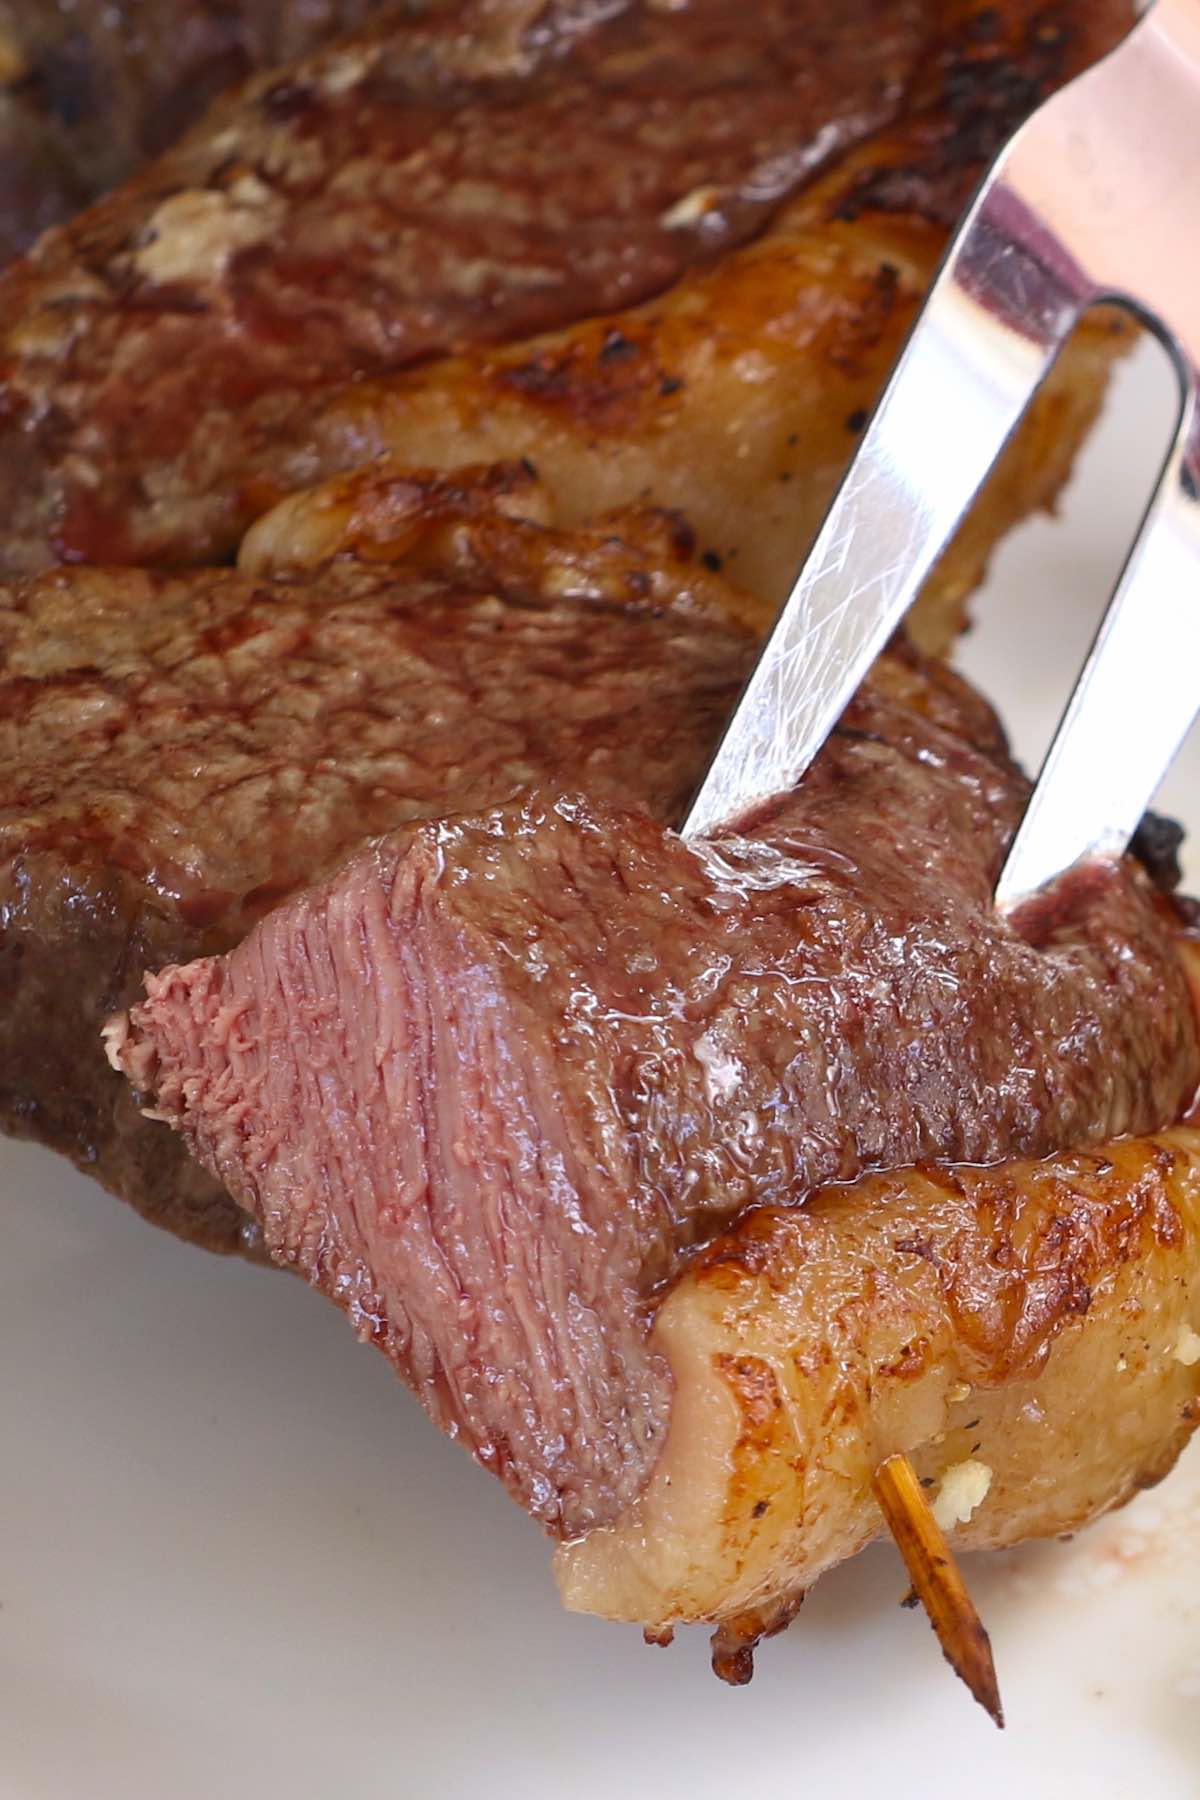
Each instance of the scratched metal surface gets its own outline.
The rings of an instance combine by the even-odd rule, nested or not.
[[[879,1548],[824,1582],[787,1635],[764,1648],[750,1689],[721,1689],[707,1673],[704,1637],[690,1633],[668,1652],[644,1648],[636,1632],[562,1614],[551,1585],[546,1546],[489,1479],[429,1427],[374,1353],[357,1345],[333,1310],[281,1275],[208,1258],[149,1229],[51,1156],[23,1145],[0,1144],[0,1800],[390,1800],[417,1793],[438,1800],[591,1800],[652,1790],[659,1800],[727,1800],[730,1793],[919,1797],[967,1783],[973,1800],[1086,1792],[1090,1800],[1195,1800],[1200,1782],[1200,1451],[1157,1491],[1078,1539],[974,1563],[969,1575],[994,1637],[1010,1725],[1001,1739],[948,1675],[921,1618],[896,1606],[904,1584],[893,1553]],[[1123,380],[1121,401],[1058,524],[1034,524],[1004,554],[966,660],[1003,701],[1026,754],[1043,744],[1138,505],[1135,474],[1156,439],[1153,369],[1145,359]],[[1200,753],[1190,744],[1166,797],[1200,832]]]
[[[1200,146],[1194,123],[1200,99],[1200,9],[1195,0],[1159,0],[1152,13],[1111,55],[1054,97],[1025,124],[993,167],[943,267],[809,559],[779,619],[683,827],[690,837],[726,824],[799,778],[908,607],[1059,349],[1089,306],[1118,294],[1140,306],[1173,348],[1182,402],[1161,480],[1108,612],[1000,880],[997,902],[1012,905],[1081,859],[1121,853],[1198,707],[1191,667],[1200,652],[1200,612],[1182,598],[1200,577],[1200,307],[1192,262],[1179,251],[1196,216]],[[1155,695],[1136,734],[1116,745],[1108,721],[1128,681]],[[1179,650],[1169,664],[1147,665],[1143,645],[1171,636]]]

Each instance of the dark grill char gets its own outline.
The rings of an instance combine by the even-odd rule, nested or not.
[[[647,1350],[643,1304],[693,1246],[748,1206],[797,1204],[817,1185],[933,1157],[977,1163],[1089,1146],[1177,1118],[1200,1077],[1200,1048],[1172,910],[1133,862],[1090,871],[1039,911],[1032,943],[994,914],[990,893],[1026,793],[989,709],[946,673],[896,654],[883,660],[797,793],[767,809],[746,833],[693,850],[645,815],[568,794],[535,794],[496,812],[409,827],[367,848],[324,885],[278,909],[231,955],[148,977],[148,999],[111,1033],[122,1068],[262,1225],[268,1249],[330,1295],[411,1380],[432,1415],[462,1438],[548,1528],[571,1535],[612,1520],[643,1486],[669,1409],[665,1369]]]

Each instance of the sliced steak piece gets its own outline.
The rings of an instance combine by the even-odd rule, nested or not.
[[[128,177],[143,160],[162,151],[198,118],[215,96],[257,69],[304,54],[336,32],[360,23],[379,0],[37,0],[0,0],[0,166],[5,171],[0,196],[0,263],[22,250],[37,234]]]
[[[134,571],[62,570],[0,591],[0,1123],[64,1151],[153,1219],[218,1250],[236,1247],[247,1219],[168,1134],[142,1120],[104,1059],[98,1036],[103,1017],[138,993],[143,969],[233,945],[272,903],[325,871],[363,837],[407,820],[495,803],[551,777],[673,817],[683,804],[747,668],[753,640],[724,617],[725,584],[690,562],[671,522],[654,518],[564,535],[504,516],[498,506],[537,508],[528,475],[518,470],[408,487],[409,567],[341,565],[291,583],[254,581],[224,570],[179,577]]]
[[[801,787],[740,834],[690,848],[646,814],[570,795],[535,794],[494,812],[413,826],[369,846],[324,884],[273,912],[233,954],[149,975],[146,1000],[109,1029],[112,1058],[261,1224],[268,1249],[332,1297],[410,1380],[433,1417],[464,1440],[546,1527],[569,1536],[611,1521],[640,1491],[659,1451],[668,1410],[667,1368],[647,1343],[647,1304],[690,1249],[747,1206],[798,1204],[819,1184],[932,1156],[979,1162],[1085,1146],[1175,1119],[1200,1078],[1200,1045],[1174,917],[1134,863],[1098,868],[1066,887],[1030,942],[994,913],[990,893],[1027,790],[988,708],[947,672],[899,654],[883,659]]]
[[[885,215],[898,243],[914,228],[927,265],[988,150],[1044,93],[1111,44],[1131,19],[1126,0],[1082,0],[1048,9],[1042,0],[845,0],[835,9],[814,0],[693,0],[683,8],[642,0],[461,0],[420,23],[389,18],[226,99],[175,149],[67,229],[52,234],[0,281],[0,480],[8,502],[3,559],[11,572],[55,560],[201,562],[232,548],[246,523],[290,476],[319,392],[480,343],[496,344],[640,301],[758,232],[780,199],[901,115],[915,114],[914,129],[858,165],[838,207],[846,235],[864,214]],[[843,323],[842,359],[868,358],[887,322],[878,305]],[[810,285],[841,294],[845,274],[836,257],[810,271]],[[896,276],[883,251],[874,256],[884,290]]]

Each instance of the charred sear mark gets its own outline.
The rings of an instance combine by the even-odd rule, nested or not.
[[[757,1437],[770,1427],[782,1404],[776,1377],[770,1365],[761,1358],[750,1356],[734,1356],[722,1354],[716,1358],[716,1367],[737,1396],[745,1427],[743,1437]]]
[[[683,379],[660,367],[653,353],[653,327],[635,337],[626,330],[610,327],[597,334],[585,334],[559,349],[544,350],[522,362],[496,365],[491,373],[497,386],[559,410],[586,426],[615,429],[625,428],[642,404],[677,393],[685,386]]]
[[[597,360],[604,366],[617,361],[623,361],[637,354],[637,345],[619,329],[613,328],[606,332]]]
[[[850,377],[861,377],[869,370],[872,354],[895,324],[898,306],[903,296],[899,270],[890,262],[883,261],[876,268],[858,297],[856,305],[847,309],[838,321],[827,349],[828,359],[831,365]],[[861,430],[867,419],[866,409],[859,409],[846,420],[848,430]]]
[[[1163,892],[1174,892],[1182,877],[1179,854],[1185,835],[1184,827],[1175,820],[1148,810],[1144,815],[1131,842],[1130,850],[1143,864],[1155,885]]]
[[[1071,73],[1079,24],[1066,7],[1049,6],[1010,24],[999,6],[976,9],[966,20],[958,37],[945,46],[940,59],[937,84],[923,130],[911,132],[912,155],[862,174],[834,205],[833,216],[852,221],[868,211],[916,214],[944,227],[955,224],[976,179],[1016,129]]]
[[[928,1363],[930,1346],[927,1338],[921,1337],[903,1345],[899,1353],[891,1362],[881,1365],[878,1371],[879,1375],[898,1382],[910,1382],[919,1379],[925,1372]]]
[[[782,1632],[797,1614],[805,1597],[802,1593],[794,1598],[780,1600],[760,1609],[751,1610],[719,1624],[711,1638],[712,1668],[717,1677],[731,1685],[747,1685],[754,1674],[754,1652],[762,1639]]]

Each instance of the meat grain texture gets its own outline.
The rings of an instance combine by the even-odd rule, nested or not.
[[[563,0],[461,0],[418,22],[391,16],[226,98],[175,148],[0,278],[0,473],[9,502],[4,558],[13,573],[55,560],[178,564],[228,554],[253,516],[284,493],[398,441],[408,461],[454,463],[534,452],[571,494],[618,449],[621,487],[593,504],[648,498],[692,507],[705,550],[749,555],[763,508],[740,523],[736,509],[766,481],[774,544],[747,583],[771,598],[841,467],[981,163],[1036,101],[1114,42],[1130,20],[1125,4],[979,6],[962,0],[858,0],[834,10],[810,0],[701,0],[670,10],[639,0],[594,9]],[[815,182],[814,202],[772,262],[748,270],[728,331],[748,333],[742,357],[721,353],[707,372],[690,309],[721,298],[700,289],[677,316],[689,354],[676,369],[636,318],[566,351],[539,343],[501,367],[427,369],[410,407],[405,389],[359,404],[358,385],[477,346],[505,344],[648,300],[755,239],[784,200]],[[1053,495],[1102,386],[1105,337],[1049,398],[951,585],[961,595],[998,530]],[[724,510],[710,480],[681,484],[673,469],[710,462],[713,439],[744,412],[743,437],[711,466],[752,465]],[[484,448],[482,420],[499,390],[506,449]],[[789,376],[790,403],[761,405],[777,374]],[[600,426],[595,446],[579,407],[585,395]],[[805,496],[791,532],[792,492]]]

